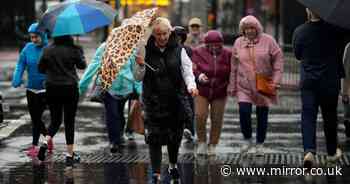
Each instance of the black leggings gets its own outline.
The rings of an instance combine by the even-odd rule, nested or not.
[[[66,144],[69,145],[74,144],[74,131],[75,119],[77,108],[79,97],[78,87],[75,85],[57,86],[59,85],[47,85],[47,99],[50,111],[51,117],[51,123],[48,130],[50,136],[52,137],[56,134],[59,129],[62,122],[63,116],[64,114],[64,124],[65,130]]]
[[[149,148],[151,160],[152,167],[153,173],[160,173],[161,168],[162,156],[162,146],[157,144],[149,144]],[[170,163],[172,164],[176,164],[177,162],[179,151],[180,143],[174,144],[171,143],[167,145],[169,160]]]
[[[38,145],[39,137],[40,137],[40,133],[44,135],[45,137],[47,134],[47,130],[43,121],[42,120],[42,115],[44,111],[46,108],[46,102],[45,97],[46,99],[45,93],[39,93],[37,94],[31,91],[27,90],[26,92],[27,102],[27,106],[31,117],[32,125],[32,144],[34,145]]]

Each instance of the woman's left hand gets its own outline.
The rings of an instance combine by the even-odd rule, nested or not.
[[[196,88],[191,88],[193,89],[189,89],[188,91],[191,95],[193,97],[197,96],[199,93],[198,89]]]

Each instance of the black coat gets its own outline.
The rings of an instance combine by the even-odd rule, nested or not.
[[[157,70],[155,72],[146,66],[146,72],[143,81],[143,99],[145,114],[145,125],[147,130],[146,137],[146,141],[147,143],[164,145],[170,143],[178,143],[181,141],[185,118],[186,118],[186,104],[189,104],[186,93],[187,93],[181,70],[181,53],[182,47],[175,42],[174,35],[171,35],[168,43],[164,51],[155,46],[155,41],[154,36],[150,38],[146,47],[145,62]]]
[[[316,22],[308,22],[298,27],[293,34],[293,45],[296,58],[301,61],[301,76],[300,85],[301,89],[340,90],[341,86],[340,81],[345,75],[344,68],[342,61],[342,55],[345,45],[345,31],[339,28],[322,21]]]

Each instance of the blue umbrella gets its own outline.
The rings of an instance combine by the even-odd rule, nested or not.
[[[45,13],[39,23],[39,28],[42,30],[48,30],[53,37],[65,35],[78,35],[87,33],[97,28],[102,27],[108,25],[112,23],[116,14],[116,11],[108,5],[102,2],[94,0],[69,0],[49,8]]]

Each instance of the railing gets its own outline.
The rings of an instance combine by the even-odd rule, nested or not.
[[[285,58],[284,65],[284,69],[282,81],[281,86],[284,89],[289,89],[294,90],[298,89],[299,85],[300,75],[300,62],[296,60],[296,59],[292,53],[287,52],[285,53],[284,54]]]

